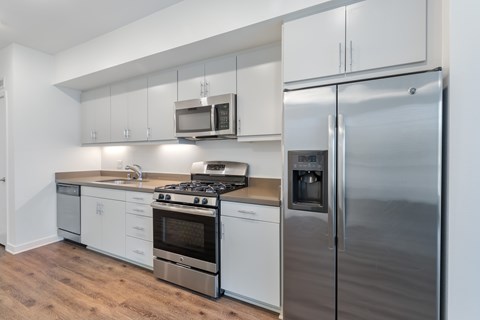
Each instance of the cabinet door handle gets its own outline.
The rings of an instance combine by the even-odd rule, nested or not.
[[[145,231],[145,228],[136,226],[132,228],[135,229],[139,231]]]
[[[97,132],[95,131],[93,131],[93,138],[96,142],[97,138]]]
[[[354,41],[350,40],[350,72],[354,71],[353,70],[353,42]]]
[[[223,222],[221,225],[221,239],[225,239],[225,227]]]
[[[150,138],[150,133],[151,129],[149,128],[147,128],[147,140],[151,139]]]
[[[145,255],[144,251],[138,250],[133,250],[134,253],[142,255]]]
[[[207,81],[205,81],[204,91],[204,95],[205,97],[208,96],[209,88],[209,82]]]
[[[238,134],[242,133],[241,132],[241,119],[238,119]]]
[[[126,134],[125,137],[127,139],[131,138],[130,137],[130,129],[125,129]]]
[[[123,132],[124,138],[126,138],[126,129],[124,129]]]
[[[342,73],[342,43],[339,43],[339,73]]]
[[[93,129],[91,132],[91,140],[93,141],[94,140]]]
[[[203,97],[204,95],[204,84],[202,80],[200,83],[200,97]]]
[[[250,214],[258,214],[254,211],[240,210],[238,210],[239,213]]]

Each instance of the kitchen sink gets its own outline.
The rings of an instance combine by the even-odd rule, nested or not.
[[[134,184],[138,183],[147,182],[147,180],[141,180],[141,181],[133,179],[127,179],[117,178],[119,179],[114,179],[95,181],[100,183],[119,184]]]

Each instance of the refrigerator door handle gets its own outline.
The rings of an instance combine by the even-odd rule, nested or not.
[[[328,170],[328,185],[329,187],[328,194],[328,245],[329,249],[334,249],[335,241],[335,222],[334,215],[336,207],[335,203],[336,183],[335,161],[336,155],[336,134],[335,130],[336,126],[336,118],[332,115],[328,115],[328,162],[327,166]]]
[[[337,191],[338,195],[337,201],[338,209],[338,222],[337,226],[338,242],[338,250],[345,251],[345,227],[346,223],[345,192],[345,135],[346,137],[344,117],[341,113],[338,116],[338,182],[338,187]]]

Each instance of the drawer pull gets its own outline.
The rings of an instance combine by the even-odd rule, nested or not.
[[[141,255],[145,255],[144,251],[138,250],[133,250],[134,253]]]
[[[136,226],[132,228],[140,231],[145,231],[145,228]]]
[[[133,209],[133,211],[141,213],[144,213],[145,211],[141,209]]]
[[[132,197],[132,199],[137,200],[145,201],[145,198],[137,197]]]
[[[238,210],[239,213],[250,214],[258,214],[254,211],[240,210]]]

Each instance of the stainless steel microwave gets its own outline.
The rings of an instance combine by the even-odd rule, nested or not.
[[[213,96],[196,99],[175,102],[175,129],[176,137],[194,140],[205,139],[219,139],[236,138],[236,94],[225,94],[223,95]]]

